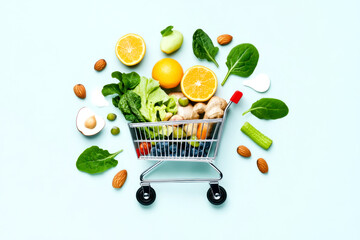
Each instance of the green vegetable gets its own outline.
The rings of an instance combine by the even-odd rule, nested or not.
[[[119,151],[115,153],[111,154],[106,150],[101,149],[97,146],[93,146],[91,147],[86,149],[78,158],[76,164],[76,166],[78,170],[92,174],[99,173],[103,172],[113,167],[117,166],[118,162],[118,161],[114,159],[118,154],[122,152],[122,150]]]
[[[248,77],[252,74],[255,69],[256,68],[259,57],[259,55],[258,51],[254,45],[247,43],[244,44],[241,44],[234,47],[230,52],[227,58],[227,60],[226,64],[228,68],[228,71],[221,85],[223,86],[227,80],[230,75],[233,74],[243,77]]]
[[[164,33],[160,43],[160,47],[161,51],[167,54],[170,54],[178,50],[181,46],[183,42],[183,37],[182,33],[176,30],[171,31],[173,30],[168,31],[164,32],[165,30],[166,30],[165,28],[162,32]],[[172,26],[170,26],[167,29],[168,29],[170,27],[172,28]]]
[[[179,105],[183,106],[181,107],[186,107],[189,103],[189,102],[188,98],[184,97],[182,97],[178,99]]]
[[[205,60],[212,61],[218,68],[219,66],[217,62],[216,63],[215,57],[217,54],[219,50],[219,48],[214,46],[213,43],[207,34],[201,29],[198,29],[194,32],[193,37],[193,51],[196,57],[200,59],[207,59]]]
[[[285,117],[288,114],[289,110],[286,104],[280,100],[279,99],[269,98],[263,98],[259,100],[252,104],[251,108],[242,114],[244,115],[249,112],[250,112],[254,115],[260,119],[277,119]]]
[[[141,100],[140,96],[135,93],[136,92],[129,91],[125,93],[125,94],[121,96],[118,104],[118,108],[120,109],[124,116],[126,120],[134,122],[144,122],[146,121],[142,115],[140,111],[141,105]]]
[[[196,140],[198,140],[196,136],[192,136],[190,139],[189,144],[194,147],[199,147],[200,143],[200,142]]]
[[[170,34],[174,32],[172,30],[173,26],[169,26],[167,27],[163,30],[162,29],[161,34],[163,37],[166,36],[170,35]]]
[[[114,126],[111,130],[111,134],[114,135],[118,135],[120,133],[120,129],[118,127]]]
[[[263,134],[250,124],[251,123],[245,122],[241,129],[241,131],[249,137],[257,144],[264,149],[268,149],[271,145],[272,144],[272,140]]]
[[[141,77],[140,84],[132,91],[140,96],[141,100],[141,105],[140,112],[144,119],[148,121],[153,122],[157,121],[159,115],[160,120],[164,119],[166,111],[170,112],[175,113],[177,112],[176,101],[174,104],[174,98],[170,98],[159,86],[159,82],[150,78]]]
[[[114,94],[119,94],[120,96],[121,92],[119,86],[119,84],[116,84],[112,83],[114,84],[109,84],[104,86],[102,90],[102,94],[105,96],[111,95]]]
[[[116,119],[117,115],[113,113],[109,113],[107,116],[107,119],[110,121],[114,121]]]
[[[182,128],[180,127],[175,127],[172,134],[173,134],[173,138],[179,139],[185,137],[186,139],[186,134]]]

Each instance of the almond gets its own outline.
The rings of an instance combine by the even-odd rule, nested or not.
[[[76,96],[82,99],[84,99],[86,96],[86,91],[85,87],[81,84],[76,84],[78,85],[75,85],[73,89]]]
[[[251,152],[250,151],[246,146],[240,145],[239,147],[238,145],[237,152],[238,154],[242,156],[247,158],[251,156]]]
[[[97,71],[101,71],[105,68],[107,64],[105,60],[103,59],[98,60],[95,64],[94,67],[94,69]]]
[[[263,158],[259,158],[257,161],[257,165],[259,170],[261,171],[259,172],[266,173],[267,173],[269,169],[267,163]]]
[[[220,35],[217,39],[217,40],[220,45],[226,45],[230,43],[232,41],[233,37],[231,35],[227,34],[222,34],[224,35]]]
[[[122,170],[116,174],[113,179],[112,186],[115,188],[121,188],[125,182],[127,178],[127,172],[126,170]]]

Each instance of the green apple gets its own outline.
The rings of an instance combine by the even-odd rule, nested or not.
[[[167,54],[170,54],[174,52],[180,48],[183,42],[183,37],[182,33],[176,30],[172,30],[172,33],[168,35],[162,37],[161,41],[160,46],[161,51]]]

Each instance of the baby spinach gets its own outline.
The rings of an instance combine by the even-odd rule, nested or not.
[[[126,120],[134,122],[144,122],[145,120],[143,116],[142,116],[140,112],[141,104],[141,97],[134,92],[130,91],[128,91],[123,95],[121,96],[117,107],[120,109],[124,116]]]
[[[228,68],[228,71],[225,77],[225,78],[221,84],[223,86],[227,80],[230,75],[233,74],[243,77],[248,77],[252,74],[256,67],[258,62],[259,56],[259,55],[258,51],[254,45],[247,43],[243,43],[245,44],[240,44],[234,47],[230,52],[227,58],[227,60],[226,64]]]
[[[277,119],[285,117],[288,114],[289,110],[286,104],[282,101],[278,99],[270,98],[263,98],[259,100],[252,104],[251,108],[242,114],[244,115],[249,112],[250,112],[254,115],[260,119]]]
[[[119,95],[121,94],[119,86],[119,84],[112,83],[114,84],[108,84],[103,87],[102,92],[103,95],[106,96],[114,94],[119,94]]]
[[[76,166],[78,170],[92,174],[99,173],[103,172],[113,167],[117,166],[118,162],[118,161],[114,159],[117,155],[123,151],[124,150],[121,150],[115,153],[111,154],[106,150],[101,149],[97,146],[93,146],[91,147],[86,149],[78,158],[76,164]]]
[[[172,30],[173,26],[169,26],[167,27],[163,30],[161,31],[161,35],[164,37],[170,35],[173,31]]]
[[[217,54],[219,50],[219,48],[214,46],[212,41],[206,33],[201,29],[198,29],[194,32],[193,37],[193,51],[196,57],[200,59],[207,59],[205,60],[212,61],[218,68],[219,66],[217,62],[216,63],[215,57]]]

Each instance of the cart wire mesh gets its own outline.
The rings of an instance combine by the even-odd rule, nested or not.
[[[170,121],[157,122],[135,123],[128,123],[133,143],[139,159],[144,160],[169,161],[194,161],[211,162],[215,160],[217,153],[220,141],[224,118],[220,118],[216,119],[204,119],[192,120]],[[143,148],[145,144],[145,149]]]

